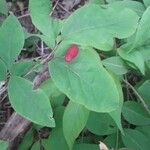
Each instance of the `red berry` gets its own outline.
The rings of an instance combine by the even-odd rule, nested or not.
[[[76,44],[72,44],[68,49],[64,57],[64,60],[69,63],[70,62],[78,55],[79,48],[78,47]]]

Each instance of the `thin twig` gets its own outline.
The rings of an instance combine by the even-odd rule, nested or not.
[[[135,89],[129,82],[123,79],[123,82],[127,84],[132,90],[139,99],[148,113],[150,116],[150,111],[147,105],[144,100]]]
[[[30,14],[28,13],[20,16],[18,16],[18,19],[22,19],[22,18],[30,16]]]
[[[71,13],[64,7],[60,4],[58,2],[59,7],[61,7],[64,11],[70,15]]]
[[[61,42],[60,40],[60,42],[56,44],[52,51],[41,63],[44,64],[49,61],[50,61],[51,58],[55,51],[58,47]]]
[[[41,41],[41,55],[45,54],[44,53],[44,44],[42,40]]]
[[[43,43],[43,47],[42,47],[42,44],[41,44],[41,49],[36,42],[33,43],[36,45],[37,48],[39,51],[42,51],[43,50],[44,51],[44,50],[49,50],[50,49],[49,47],[44,47],[44,42],[41,40],[41,43]],[[42,49],[43,48],[43,49]]]
[[[53,13],[59,2],[59,0],[57,0],[50,14],[49,13],[50,17]]]
[[[129,100],[130,94],[129,88],[127,83],[126,85],[127,95],[127,100]],[[125,79],[127,82],[127,76],[125,74]]]
[[[35,69],[40,65],[43,64],[47,63],[47,62],[51,60],[49,59],[51,59],[54,52],[57,48],[59,44],[60,43],[56,44],[56,45],[50,54],[38,64],[37,64],[30,69],[28,73],[27,71],[27,74],[24,75],[24,77],[28,75]]]
[[[6,86],[4,86],[4,87],[0,89],[0,97],[6,90]]]

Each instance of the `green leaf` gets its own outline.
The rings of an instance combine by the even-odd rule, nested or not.
[[[39,141],[35,143],[34,144],[31,149],[32,150],[40,150],[40,145]]]
[[[137,30],[135,41],[134,43],[134,47],[136,47],[140,45],[143,45],[147,39],[148,40],[150,37],[150,33],[149,31],[150,27],[149,23],[150,25],[150,17],[149,19],[150,13],[150,7],[148,7],[144,13],[139,23]]]
[[[64,107],[62,106],[58,107],[54,110],[54,117],[56,121],[56,127],[52,130],[48,139],[44,140],[42,141],[44,142],[42,142],[46,150],[50,150],[48,149],[55,150],[69,150],[69,149],[64,136],[63,131],[62,123],[64,111]]]
[[[23,139],[19,145],[18,149],[21,150],[26,150],[30,148],[34,140],[33,128],[31,128],[26,134]]]
[[[116,132],[117,128],[115,123],[112,118],[111,118],[109,114],[103,113],[101,113],[91,112],[87,123],[86,128],[91,132],[97,135],[106,135],[111,134],[115,132]]]
[[[50,13],[52,9],[52,2],[48,0],[36,1],[38,0],[30,0],[29,3],[29,8],[32,21],[35,26],[44,34],[43,39],[49,46],[53,47],[55,43],[55,39],[59,32],[60,32],[61,23],[62,22],[55,19],[53,19],[50,17]]]
[[[123,142],[127,148],[134,150],[149,150],[150,144],[150,140],[140,132],[136,130],[128,129],[125,130],[125,135],[122,135],[122,138]]]
[[[124,134],[121,122],[121,114],[123,102],[124,98],[123,97],[122,87],[120,81],[119,80],[115,75],[111,74],[114,80],[118,90],[119,94],[119,107],[115,110],[111,112],[109,112],[109,114],[115,122],[118,127],[120,130],[122,134]]]
[[[139,56],[140,54],[140,56],[142,60],[142,62],[148,62],[150,59],[150,50],[149,52],[150,46],[150,42],[148,41],[144,43],[144,44],[137,47],[135,47],[131,49],[130,48],[129,49],[130,45],[124,45],[120,48],[125,47],[125,49],[123,48],[126,53],[126,55],[130,56],[130,54],[134,53],[132,54],[137,53]],[[131,60],[129,58],[131,57],[128,57],[129,61]],[[134,63],[132,59],[131,61]],[[136,60],[135,61],[136,63]]]
[[[149,125],[150,123],[150,116],[147,112],[143,106],[140,106],[142,105],[133,101],[126,101],[123,106],[122,113],[125,119],[130,123],[136,125]]]
[[[141,132],[141,133],[145,135],[149,140],[150,138],[150,124],[149,126],[144,126],[138,127],[135,129]]]
[[[89,0],[89,3],[96,4],[105,4],[105,1],[103,0]]]
[[[10,69],[13,63],[21,51],[22,47],[23,49],[24,41],[24,33],[20,24],[16,17],[14,15],[10,15],[3,23],[0,29],[0,57],[5,63],[8,68],[9,69]]]
[[[148,75],[150,75],[150,60],[146,62],[146,68],[147,66],[146,72],[147,70]]]
[[[2,24],[2,21],[0,21],[0,28]]]
[[[50,103],[48,98],[43,91],[39,89],[35,90],[34,90],[31,82],[20,77],[14,76],[12,76],[8,84],[8,93],[11,104],[15,111],[24,117],[33,122],[43,126],[53,127],[55,126],[55,122],[53,118],[53,114]]]
[[[0,144],[1,150],[6,150],[8,147],[8,142],[0,140]]]
[[[53,32],[51,26],[52,28],[51,19],[49,15],[52,9],[52,2],[51,2],[48,0],[37,1],[35,0],[30,0],[29,3],[29,8],[32,21],[37,28],[44,34],[47,35],[49,34],[49,37],[52,33],[52,37],[54,33]]]
[[[150,85],[150,80],[146,80],[137,90],[144,100],[149,107],[150,107],[150,91],[149,93]]]
[[[150,6],[150,1],[148,0],[143,0],[144,3],[146,7]]]
[[[134,50],[131,51],[131,45],[127,43],[128,44],[125,44],[122,46],[117,50],[119,54],[122,58],[128,62],[129,62],[139,70],[141,70],[139,71],[143,74],[145,74],[145,67],[144,60],[145,62],[143,55],[139,52],[141,51],[136,50],[132,51]]]
[[[73,150],[99,150],[99,146],[95,144],[75,144]]]
[[[150,47],[150,43],[148,43],[150,42],[146,43],[143,45],[137,48],[134,48],[141,53],[144,59],[145,63],[147,63],[150,59],[150,50],[149,52]]]
[[[7,71],[7,69],[5,64],[0,58],[0,81],[2,81],[6,79]]]
[[[70,150],[72,150],[72,148],[76,138],[78,137],[80,133],[83,129],[85,126],[88,119],[89,113],[89,111],[82,105],[75,103],[74,103],[70,101],[65,110],[63,118],[63,129],[64,135],[65,137]]]
[[[97,54],[93,49],[84,48],[80,48],[78,55],[72,62],[68,63],[64,61],[63,57],[65,54],[65,50],[70,46],[66,45],[60,46],[63,46],[59,48],[57,53],[55,54],[55,58],[51,61],[49,63],[49,71],[53,81],[60,91],[61,91],[67,95],[71,101],[74,101],[75,103],[79,103],[83,105],[88,109],[93,111],[102,112],[110,112],[116,109],[119,105],[119,94],[117,88],[113,79],[103,67],[98,55]]]
[[[145,67],[144,63],[150,60],[149,53],[150,55],[149,49],[149,45],[150,45],[149,41],[150,35],[149,29],[150,27],[149,25],[150,21],[149,17],[150,13],[150,8],[147,8],[147,9],[144,13],[139,23],[139,25],[137,29],[137,32],[133,38],[135,40],[132,40],[133,43],[129,42],[131,43],[121,46],[121,47],[118,51],[119,55],[124,59],[128,61],[138,68],[141,72],[143,75],[145,72]]]
[[[85,6],[84,6],[73,13],[66,21],[62,29],[62,39],[65,40],[69,41],[71,43],[76,43],[82,45],[92,46],[93,47],[104,50],[111,50],[113,46],[113,38],[116,37],[120,39],[129,37],[130,36],[135,32],[139,18],[136,13],[131,10],[126,8],[122,9],[115,9],[110,7],[107,9],[105,9],[98,5],[94,4],[90,4]],[[90,16],[90,21],[89,19]]]
[[[49,98],[51,103],[52,107],[57,107],[62,105],[64,101],[65,97],[65,95],[61,92],[57,89],[59,88],[57,88],[52,80],[53,79],[49,79],[44,82],[43,83],[40,87],[45,93]]]
[[[112,56],[114,57],[110,57],[102,61],[103,65],[108,69],[112,71],[114,73],[118,75],[126,74],[128,72],[127,68],[125,64],[121,58],[117,56]]]
[[[108,4],[111,3],[119,1],[123,1],[121,0],[106,0],[106,1]]]
[[[8,9],[7,5],[6,0],[0,0],[0,13],[5,14],[3,15],[8,15]]]
[[[145,11],[145,7],[141,2],[128,0],[124,0],[120,1],[121,0],[117,1],[111,3],[107,5],[103,5],[106,7],[120,8],[121,9],[128,8],[133,10],[134,11],[141,17],[144,11]]]
[[[116,149],[124,147],[124,145],[121,138],[121,134],[118,133],[120,132],[115,132],[117,133],[114,133],[110,135],[107,136],[103,141],[107,146],[108,147],[111,149],[113,148]]]
[[[17,62],[13,64],[10,70],[11,75],[22,76],[27,74],[29,70],[33,68],[33,67],[38,63],[32,60],[23,60],[18,62]]]

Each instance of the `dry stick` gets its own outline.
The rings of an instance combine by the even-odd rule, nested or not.
[[[45,63],[50,61],[55,51],[58,47],[61,42],[60,40],[60,42],[56,44],[52,51],[41,63],[41,64],[45,64]]]
[[[31,122],[27,120],[21,116],[19,115],[15,112],[14,112],[9,119],[3,128],[0,133],[0,139],[1,139],[5,140],[9,142],[9,150],[14,149],[16,149],[18,144],[19,143],[21,138],[28,130],[30,128]]]
[[[50,17],[53,13],[59,2],[59,0],[57,0],[50,14],[49,13]]]
[[[6,86],[4,86],[4,87],[0,89],[0,96],[3,95],[3,94],[6,90]],[[1,103],[1,99],[0,101]]]
[[[59,7],[61,7],[64,11],[70,15],[72,14],[64,7],[60,4],[58,2]]]
[[[10,142],[15,139],[18,135],[18,134],[22,133],[23,130],[25,126],[29,126],[27,125],[31,122],[27,120],[22,117],[15,112],[16,113],[13,113],[4,127],[1,131],[0,134],[0,139],[2,139],[6,140]]]
[[[123,82],[127,84],[129,86],[139,99],[148,113],[150,116],[150,111],[147,105],[143,99],[135,89],[129,82],[123,79]]]
[[[18,19],[22,19],[22,18],[30,16],[30,14],[28,13],[23,15],[22,15],[18,17]]]
[[[44,53],[44,43],[41,39],[41,55],[45,54]]]
[[[130,94],[129,87],[126,83],[127,96],[127,100],[129,100]],[[125,74],[125,79],[127,82],[127,76]]]

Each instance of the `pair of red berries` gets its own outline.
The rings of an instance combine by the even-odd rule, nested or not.
[[[64,60],[69,63],[77,56],[79,51],[79,47],[75,44],[72,44],[68,49],[64,57]]]

